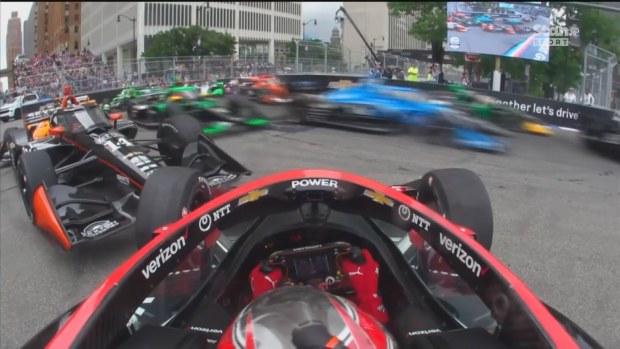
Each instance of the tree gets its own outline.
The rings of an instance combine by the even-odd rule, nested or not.
[[[315,39],[313,40],[305,40],[299,43],[299,59],[303,59],[305,60],[309,59],[324,60],[325,54],[325,48],[321,40]],[[327,57],[328,61],[343,61],[343,56],[341,47],[328,44],[327,51]],[[291,40],[288,44],[288,50],[287,57],[290,59],[294,59],[296,55],[296,44],[294,40]]]
[[[442,65],[444,53],[443,44],[447,36],[446,16],[447,12],[446,2],[399,2],[389,1],[388,6],[390,14],[395,16],[408,15],[414,15],[416,19],[409,33],[413,36],[425,42],[430,42],[432,47],[432,54],[433,62]]]
[[[205,29],[199,26],[192,26],[190,27],[178,27],[164,32],[160,32],[155,35],[142,55],[147,58],[156,57],[183,56],[204,56],[208,55],[225,56],[231,55],[235,53],[236,39],[228,33],[221,33]]]

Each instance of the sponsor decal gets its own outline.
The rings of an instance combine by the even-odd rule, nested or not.
[[[228,204],[224,206],[212,212],[213,213],[208,213],[200,217],[198,224],[200,231],[206,232],[210,230],[214,222],[216,222],[223,217],[230,213],[231,205],[232,204]]]
[[[338,81],[332,81],[328,84],[328,88],[342,88],[351,86],[356,85],[350,80],[342,80]]]
[[[104,133],[100,135],[92,134],[91,135],[91,136],[96,144],[103,144],[107,141],[113,138],[111,134],[109,133]]]
[[[115,143],[111,136],[110,138],[104,142],[104,147],[108,148],[109,150],[113,152],[118,150],[122,147],[127,147],[134,146],[133,144],[123,137],[116,139]]]
[[[203,182],[209,186],[216,186],[230,181],[236,178],[238,176],[234,174],[230,174],[226,175],[222,175],[210,177]]]
[[[99,236],[108,231],[119,225],[120,223],[116,221],[112,220],[108,220],[104,221],[98,221],[91,224],[86,227],[81,233],[82,236],[88,238],[93,238]]]
[[[248,194],[244,196],[239,199],[238,206],[240,206],[246,203],[252,202],[256,201],[262,197],[268,195],[269,191],[265,188],[266,189],[257,190],[249,192]]]
[[[456,243],[448,237],[443,235],[443,233],[440,233],[440,245],[442,246],[456,257],[473,273],[479,278],[482,270],[481,265],[477,262],[463,249],[461,243]]]
[[[373,201],[378,203],[382,205],[387,205],[385,206],[393,207],[394,203],[390,198],[388,198],[383,194],[373,191],[366,189],[363,194],[363,195],[368,197],[372,199]]]
[[[303,179],[301,180],[296,180],[292,181],[291,185],[293,189],[300,187],[319,187],[334,188],[338,188],[338,181],[330,179]]]
[[[441,330],[437,329],[430,329],[426,330],[422,330],[412,331],[408,332],[408,336],[426,335],[436,333],[441,333]]]
[[[142,269],[142,273],[144,277],[148,280],[150,276],[156,273],[159,268],[163,265],[182,249],[182,248],[186,246],[186,241],[184,236],[180,236],[177,240],[173,242],[168,246],[164,248],[160,248],[159,253],[154,259],[149,262],[147,266]]]
[[[398,214],[403,221],[408,222],[414,223],[414,224],[428,232],[430,226],[430,222],[414,213],[413,213],[409,207],[401,204],[398,210]]]
[[[173,125],[168,123],[162,123],[161,126],[163,128],[167,128],[165,127],[172,129],[175,133],[179,133],[178,129]]]
[[[310,250],[322,247],[322,245],[320,244],[317,245],[307,246],[296,248],[295,248],[291,251],[299,251]]]
[[[220,329],[206,328],[194,326],[191,326],[190,329],[195,331],[199,331],[207,333],[218,334],[223,334],[223,331]]]
[[[158,168],[158,166],[152,159],[142,152],[131,152],[123,157],[140,169],[140,170],[148,175],[150,175],[154,170]]]
[[[130,185],[130,181],[129,180],[127,177],[123,176],[117,174],[116,177],[119,182],[123,184],[128,186]]]

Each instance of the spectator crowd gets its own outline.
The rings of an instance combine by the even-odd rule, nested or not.
[[[81,93],[108,88],[120,87],[121,83],[115,76],[114,72],[102,62],[101,58],[92,54],[89,50],[84,49],[76,52],[63,51],[50,54],[45,53],[37,55],[32,58],[16,61],[13,65],[13,72],[15,84],[15,90],[10,92],[22,94],[29,93],[36,93],[41,97],[59,97],[62,93],[62,85],[69,83],[76,93]]]

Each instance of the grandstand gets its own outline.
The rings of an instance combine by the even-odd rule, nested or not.
[[[13,72],[15,79],[15,92],[22,93],[37,92],[39,96],[56,97],[60,96],[62,92],[62,86],[69,83],[73,88],[74,92],[81,93],[109,88],[121,87],[121,82],[114,75],[111,69],[102,63],[101,59],[95,56],[89,51],[85,49],[78,52],[64,52],[49,54],[41,54],[29,59],[24,60],[14,65]]]

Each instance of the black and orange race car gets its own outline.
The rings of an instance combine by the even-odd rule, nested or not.
[[[93,347],[127,349],[141,348],[214,349],[252,348],[429,349],[484,348],[494,349],[517,348],[602,348],[593,338],[555,309],[547,305],[490,252],[493,232],[493,216],[489,196],[481,179],[468,169],[441,169],[428,172],[421,179],[392,187],[355,174],[332,170],[304,169],[277,173],[246,183],[219,195],[206,196],[207,191],[197,170],[164,168],[154,173],[144,188],[138,211],[136,237],[140,248],[104,280],[88,297],[52,322],[22,348],[56,349]],[[196,207],[187,213],[184,202],[194,202]]]
[[[50,138],[51,119],[56,112],[79,105],[84,106],[96,106],[97,102],[86,95],[77,97],[69,96],[54,99],[52,102],[41,107],[38,111],[27,114],[23,119],[23,128],[12,127],[5,130],[0,148],[0,155],[6,155],[10,158],[12,166],[16,167],[18,158],[22,151],[22,145],[32,142],[43,142]],[[128,135],[135,135],[136,129],[132,131],[133,123],[120,121],[117,127]]]
[[[238,94],[247,95],[262,103],[269,104],[287,103],[291,101],[289,91],[285,84],[281,82],[278,78],[265,74],[259,76],[241,79],[239,80],[240,86]]]
[[[208,183],[213,183],[213,190],[233,182],[249,171],[216,146],[211,139],[201,134],[200,122],[185,114],[172,115],[161,123],[155,139],[136,140],[137,127],[130,121],[122,119],[122,113],[111,113],[107,115],[96,105],[80,104],[64,105],[39,120],[41,128],[35,127],[34,131],[43,130],[47,137],[33,139],[26,129],[22,132],[13,131],[9,136],[8,143],[16,164],[15,172],[27,215],[33,223],[65,250],[71,250],[78,244],[103,238],[122,231],[134,225],[137,206],[142,189],[151,174],[166,166],[181,166],[194,168],[202,172]],[[189,210],[192,203],[187,203]]]

